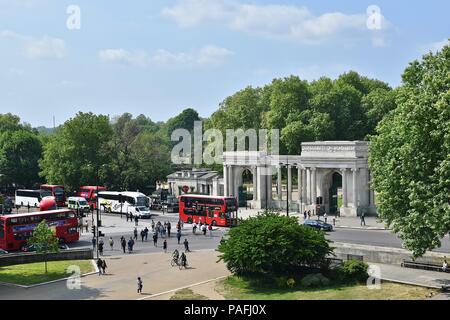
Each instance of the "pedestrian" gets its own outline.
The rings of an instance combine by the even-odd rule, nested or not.
[[[143,230],[142,229],[140,233],[141,235],[142,242],[144,242],[145,235],[145,231]]]
[[[86,222],[85,227],[86,233],[88,233],[88,222]]]
[[[207,228],[206,224],[203,224],[201,228],[204,236],[206,236]]]
[[[153,218],[152,220],[151,226],[152,228],[152,232],[156,231],[155,230],[155,224]]]
[[[165,239],[166,233],[166,227],[164,227],[166,226],[162,227],[162,237],[164,237]]]
[[[194,221],[192,225],[193,230],[193,234],[196,234],[197,225]]]
[[[166,254],[167,252],[167,242],[168,241],[164,240],[163,245],[163,249]]]
[[[184,242],[185,252],[190,252],[189,245],[189,243],[187,239],[185,239]]]
[[[167,231],[169,239],[170,238],[171,230],[171,224],[169,221],[167,225]]]
[[[311,210],[308,210],[307,215],[308,215],[308,219],[312,218],[311,217]]]
[[[360,222],[361,227],[362,225],[366,226],[365,219],[365,215],[364,210],[362,213],[361,211]]]
[[[106,261],[104,260],[102,260],[102,264],[101,267],[103,271],[103,274],[106,274],[106,267],[107,269]]]
[[[137,214],[135,217],[135,226],[138,226],[138,222],[139,220]]]
[[[448,265],[445,255],[444,258],[444,262],[443,260],[442,270],[443,272],[447,272],[448,266]]]
[[[181,236],[181,230],[178,230],[177,233],[177,238],[178,244],[180,244]]]
[[[127,211],[126,216],[126,220],[128,223],[129,219],[129,214]]]
[[[102,266],[103,264],[102,259],[98,258],[97,261],[97,269],[98,267],[99,277],[102,273]]]
[[[109,239],[109,243],[111,251],[113,251],[114,242],[111,236]]]
[[[134,228],[133,235],[134,233],[134,240],[137,240],[138,236],[138,233],[137,228]]]
[[[153,235],[153,242],[155,247],[157,247],[158,235],[159,234],[155,233]]]
[[[143,282],[141,278],[139,276],[137,279],[137,293],[142,293],[143,286]]]
[[[212,225],[211,224],[208,226],[210,237],[212,237]]]
[[[325,211],[323,216],[324,218],[324,222],[327,223],[327,215]]]
[[[305,221],[307,218],[307,212],[305,209],[303,213],[304,219]]]
[[[102,239],[100,239],[99,242],[98,246],[99,254],[102,255],[103,255],[103,250],[104,244]]]
[[[134,242],[134,241],[130,236],[130,240],[128,242],[128,250],[130,254],[133,250]]]
[[[95,251],[96,249],[96,239],[94,236],[92,239],[93,250]]]
[[[149,230],[146,226],[144,230],[145,236],[145,241],[147,241],[148,237]]]
[[[123,253],[126,253],[126,241],[124,237],[123,236],[121,240],[121,244],[123,251]]]

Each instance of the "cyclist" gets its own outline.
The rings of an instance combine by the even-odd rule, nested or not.
[[[176,248],[172,254],[172,258],[175,263],[178,263],[179,256],[179,252]]]

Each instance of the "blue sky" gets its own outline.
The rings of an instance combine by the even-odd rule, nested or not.
[[[0,0],[0,113],[12,112],[34,126],[52,126],[52,116],[60,124],[80,111],[91,111],[112,116],[125,112],[148,115],[153,121],[166,120],[188,107],[196,108],[201,116],[208,117],[224,98],[249,85],[260,86],[270,82],[275,77],[283,77],[293,74],[309,81],[324,75],[334,77],[348,70],[354,70],[364,75],[377,78],[395,86],[400,84],[402,72],[409,62],[429,50],[435,50],[442,46],[450,36],[450,2],[445,0],[413,1],[376,1],[353,0],[341,1],[317,0],[313,1],[237,0],[112,1],[72,0]],[[69,5],[76,5],[80,8],[81,29],[69,30],[66,24],[70,14],[66,12]],[[381,11],[376,29],[367,27],[367,7],[377,5]]]

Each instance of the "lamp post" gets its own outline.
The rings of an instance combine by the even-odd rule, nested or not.
[[[286,215],[289,216],[289,181],[287,181],[287,186],[286,191],[287,189],[286,200]],[[289,170],[289,163],[287,158],[286,165],[287,170]],[[284,164],[280,162],[279,165],[281,166]],[[280,185],[281,191],[282,193],[282,188]],[[280,202],[281,204],[281,201]]]

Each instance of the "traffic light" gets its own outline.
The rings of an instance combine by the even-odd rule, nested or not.
[[[99,237],[105,237],[105,234],[103,232],[99,231]]]
[[[91,229],[93,234],[95,235],[96,231],[96,226],[92,226]]]

